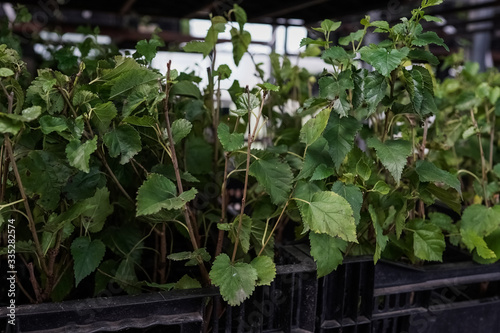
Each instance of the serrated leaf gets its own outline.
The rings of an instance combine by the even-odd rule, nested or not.
[[[266,91],[272,91],[277,92],[279,91],[279,87],[268,82],[263,82],[265,83],[257,84],[257,86],[258,86],[262,89]]]
[[[408,54],[408,57],[413,60],[419,60],[426,61],[430,64],[434,66],[436,66],[440,63],[438,58],[430,52],[426,50],[420,49],[413,49],[415,50],[411,50]]]
[[[363,180],[367,181],[371,176],[371,169],[369,165],[362,159],[360,159],[356,164],[356,172]]]
[[[411,154],[411,150],[412,146],[410,142],[402,140],[388,140],[383,143],[375,138],[369,138],[367,141],[368,146],[375,149],[378,157],[384,166],[391,174],[394,178],[397,184],[399,184],[402,172],[407,163],[407,157]]]
[[[413,231],[413,247],[415,256],[423,260],[436,261],[442,261],[442,255],[445,248],[445,244],[444,237],[439,227],[420,219],[418,220],[414,220],[409,223],[406,228]]]
[[[468,207],[463,211],[461,223],[461,227],[462,229],[474,231],[477,235],[482,236],[486,236],[488,235],[500,227],[500,204],[492,207],[487,207],[479,204],[475,204]]]
[[[270,196],[273,203],[277,205],[285,203],[287,200],[292,187],[293,175],[291,168],[287,163],[280,161],[280,159],[276,157],[272,157],[265,159],[258,159],[251,164],[249,170],[249,174],[256,178],[258,182],[266,191]]]
[[[461,195],[461,185],[459,179],[454,175],[446,171],[442,170],[437,167],[431,162],[423,160],[416,161],[416,166],[415,170],[419,176],[419,180],[422,182],[437,182],[442,183],[453,188]]]
[[[376,182],[371,191],[381,193],[379,194],[385,195],[389,193],[391,189],[389,185],[383,181],[381,180],[380,180]]]
[[[332,76],[327,76],[321,77],[318,82],[320,91],[318,95],[322,98],[326,98],[332,100],[339,99],[347,101],[347,96],[346,89],[354,89],[354,84],[351,76],[352,72],[349,70],[340,73],[336,78]]]
[[[259,107],[260,106],[260,102],[258,98],[254,95],[250,93],[242,93],[238,98],[235,103],[237,107],[237,109],[231,111],[241,117],[244,116],[251,111]]]
[[[46,134],[46,135],[51,133],[55,131],[56,132],[61,132],[67,129],[68,127],[66,120],[63,118],[56,117],[48,115],[44,115],[39,120],[42,133]]]
[[[392,71],[398,67],[402,61],[409,53],[409,48],[404,47],[399,50],[394,49],[388,50],[384,48],[379,48],[363,47],[360,51],[361,59],[365,61],[369,64],[373,66],[379,73],[386,77],[388,77]]]
[[[189,41],[183,48],[184,51],[187,52],[202,53],[204,57],[208,56],[212,50],[214,46],[214,45],[211,44],[204,41]]]
[[[321,135],[325,129],[328,123],[329,117],[332,109],[327,108],[318,113],[316,117],[312,118],[306,122],[300,131],[300,141],[308,146],[315,142]]]
[[[275,265],[273,261],[270,257],[264,255],[255,258],[251,261],[250,265],[256,270],[257,274],[257,278],[256,285],[258,286],[267,285],[269,286],[274,279],[276,275],[276,269]]]
[[[63,192],[65,192],[68,199],[76,201],[82,200],[90,197],[94,195],[96,188],[102,188],[106,183],[106,178],[103,172],[102,173],[96,165],[90,168],[88,173],[81,171],[71,178],[69,180],[64,188]]]
[[[322,180],[336,174],[336,172],[334,168],[326,166],[326,164],[321,164],[319,165],[318,165],[310,179],[312,181],[318,180]]]
[[[326,33],[331,32],[336,30],[340,27],[341,23],[341,21],[336,22],[328,19],[326,19],[322,21],[320,27],[321,25],[322,32]]]
[[[352,209],[348,201],[339,195],[333,192],[322,191],[314,193],[310,201],[298,198],[297,203],[304,222],[313,231],[317,233],[325,233],[334,237],[339,237],[347,241],[357,242],[356,235],[356,227]]]
[[[81,143],[80,140],[73,140],[68,143],[65,150],[66,156],[70,165],[84,172],[88,173],[90,169],[89,168],[89,164],[90,156],[93,152],[97,150],[97,136],[95,136],[94,139]]]
[[[93,124],[97,127],[100,132],[103,133],[108,129],[111,122],[117,115],[117,110],[113,102],[109,101],[104,103],[97,104],[93,110],[92,116],[92,120]]]
[[[199,281],[195,279],[190,277],[190,276],[186,274],[178,281],[177,281],[173,287],[173,289],[177,290],[196,289],[201,288],[201,285]]]
[[[248,215],[243,214],[242,219],[242,224],[239,236],[239,242],[242,249],[245,254],[249,251],[250,243],[250,237],[252,225],[252,220]],[[240,218],[240,215],[237,215],[234,219],[230,230],[228,236],[231,240],[234,245],[238,234],[238,230]]]
[[[66,185],[68,178],[75,172],[54,154],[44,151],[31,151],[27,156],[18,161],[19,172],[26,192],[30,196],[35,194],[39,196],[37,203],[46,210],[53,210],[59,205],[61,189]]]
[[[121,95],[126,93],[134,88],[144,84],[157,81],[159,79],[160,75],[155,72],[142,68],[124,72],[124,73],[115,79],[107,83],[111,85],[110,97],[108,98],[113,99]]]
[[[352,58],[352,56],[345,51],[345,49],[339,46],[337,46],[326,49],[321,56],[322,59],[326,61],[326,62],[337,66],[342,65],[343,65],[346,69],[348,64]]]
[[[82,279],[84,278],[94,271],[98,267],[104,256],[106,248],[103,242],[97,239],[91,241],[88,237],[79,237],[74,240],[71,245],[71,252],[74,262],[73,266],[75,277],[75,286],[78,286]]]
[[[435,32],[431,31],[427,31],[418,35],[412,42],[412,45],[419,46],[424,46],[428,45],[432,43],[443,47],[449,52],[449,47],[445,44],[443,39],[438,36]]]
[[[437,212],[431,212],[433,213],[429,213],[430,222],[445,231],[449,233],[454,233],[458,232],[457,225],[453,224],[453,220],[449,215]]]
[[[172,123],[171,128],[174,144],[176,144],[180,143],[182,139],[183,139],[190,133],[193,126],[191,122],[185,119],[177,119]]]
[[[347,247],[347,242],[339,238],[330,236],[326,234],[318,234],[311,231],[309,234],[311,253],[317,265],[317,277],[319,278],[327,275],[337,268],[343,261],[343,253]]]
[[[220,288],[220,292],[224,300],[226,300],[231,306],[235,306],[239,305],[253,293],[258,277],[256,269],[249,264],[240,262],[235,263],[231,263],[229,257],[225,254],[220,254],[215,260],[209,275],[211,280],[214,285]]]
[[[109,150],[109,155],[112,157],[116,157],[121,156],[120,160],[120,164],[125,164],[129,162],[132,157],[142,150],[141,139],[139,133],[131,126],[127,124],[123,124],[113,129],[109,132],[104,135],[103,140],[104,143]]]
[[[156,55],[157,51],[157,48],[163,46],[164,44],[163,42],[157,39],[154,38],[150,40],[149,41],[145,40],[138,41],[135,47],[138,53],[145,57],[146,61],[150,63]]]
[[[353,211],[353,216],[357,225],[360,220],[360,213],[363,202],[363,196],[359,188],[352,184],[347,184],[347,185],[340,181],[336,181],[333,185],[331,190],[346,199],[350,205]]]
[[[388,86],[386,79],[384,76],[375,71],[369,72],[365,69],[355,72],[353,75],[354,88],[353,93],[353,104],[354,108],[360,107],[363,103],[367,103],[368,115],[369,115],[375,112],[380,103],[385,96]]]
[[[356,134],[363,125],[353,117],[341,117],[337,114],[331,113],[327,126],[322,136],[327,140],[329,147],[329,152],[331,157],[334,162],[335,166],[338,170],[344,159],[353,146]]]
[[[146,127],[154,127],[157,122],[153,117],[147,116],[138,117],[136,116],[128,116],[123,119],[123,122],[126,123],[137,126]]]
[[[372,205],[370,204],[368,209],[370,214],[371,219],[375,234],[376,245],[374,257],[374,263],[376,264],[381,257],[382,252],[385,248],[389,239],[388,235],[384,235],[384,231],[381,225],[377,214],[374,209]]]
[[[410,96],[411,105],[414,112],[423,117],[437,112],[437,108],[434,99],[434,91],[432,79],[428,70],[420,66],[415,66],[409,71],[403,68],[403,73],[406,80],[406,89]]]
[[[346,46],[355,42],[360,42],[360,41],[363,37],[365,33],[364,29],[360,29],[355,32],[351,32],[348,36],[342,37],[339,38],[338,43],[341,45]]]
[[[136,216],[147,215],[157,213],[163,208],[168,210],[179,209],[183,207],[188,202],[195,198],[197,191],[193,188],[188,191],[183,192],[181,195],[177,196],[177,189],[174,183],[164,176],[159,174],[151,173],[138,190],[137,199],[137,209]]]
[[[96,190],[94,196],[86,199],[80,203],[83,208],[81,211],[81,217],[80,221],[88,232],[95,233],[101,231],[104,225],[106,218],[113,213],[114,207],[110,204],[109,199],[110,194],[109,190],[105,187]]]
[[[224,123],[220,123],[217,130],[217,134],[220,141],[225,151],[231,152],[239,149],[243,147],[244,143],[244,134],[235,132],[236,133],[231,133],[228,125]]]
[[[243,30],[239,30],[233,27],[230,31],[233,48],[233,59],[237,67],[238,66],[243,56],[247,51],[248,47],[251,42],[251,34],[247,31]]]
[[[465,229],[461,229],[460,233],[463,242],[471,252],[476,249],[478,255],[485,259],[491,259],[496,258],[495,252],[489,249],[484,239],[478,235],[478,234],[471,230]]]

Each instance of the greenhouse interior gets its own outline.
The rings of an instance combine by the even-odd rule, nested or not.
[[[169,1],[23,0],[0,3],[0,326],[0,333],[89,333],[93,332],[170,333],[292,332],[297,333],[500,333],[500,0],[323,0],[299,1],[201,0]]]

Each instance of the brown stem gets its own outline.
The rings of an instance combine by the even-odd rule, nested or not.
[[[470,112],[472,121],[477,134],[480,152],[481,158],[482,179],[481,184],[483,189],[485,204],[486,207],[489,207],[489,201],[487,197],[486,185],[487,181],[486,168],[486,164],[485,157],[482,145],[482,140],[480,131],[474,115],[474,112],[471,108]]]
[[[174,169],[179,195],[183,193],[183,187],[179,169],[173,137],[171,127],[169,116],[169,108],[168,104],[170,88],[170,72],[171,60],[167,64],[167,80],[165,90],[166,97],[164,107],[164,115],[165,117],[167,134],[169,139],[169,144],[171,152],[171,157]],[[197,239],[194,230],[195,225],[192,223],[188,209],[188,205],[186,204],[183,211],[192,245],[195,251],[199,248],[198,240]],[[209,280],[208,273],[203,262],[199,264],[203,279],[207,284]]]
[[[103,164],[108,172],[109,175],[122,193],[128,200],[134,204],[135,204],[135,202],[129,195],[120,183],[119,181],[110,167],[103,153],[99,150],[97,150],[98,155]]]
[[[251,146],[255,138],[259,123],[261,117],[265,99],[267,95],[267,91],[264,91],[261,103],[252,134],[248,137],[247,152],[247,159],[246,164],[245,179],[243,196],[242,200],[240,213],[238,226],[236,239],[234,245],[232,257],[231,262],[235,261],[236,254],[239,242],[240,232],[241,234],[242,222],[243,216],[246,204],[246,199],[248,187],[248,179],[249,171],[251,156]],[[249,109],[249,111],[249,124],[251,116]]]
[[[34,290],[36,299],[36,303],[41,303],[42,301],[41,293],[41,289],[35,276],[34,272],[34,268],[32,263],[28,263],[27,266],[29,273],[30,277],[30,281]]]
[[[160,284],[162,284],[166,283],[166,265],[167,249],[166,232],[166,228],[165,223],[162,223],[162,228],[159,236],[160,238],[160,254],[158,272],[159,272]]]
[[[425,157],[425,151],[427,138],[428,132],[428,124],[427,119],[424,120],[424,124],[423,131],[424,129],[422,143],[420,147],[420,159],[424,159]]]
[[[225,163],[223,181],[221,192],[222,201],[221,208],[221,218],[220,223],[226,223],[227,201],[227,180],[229,160],[229,154],[227,151],[225,154]],[[223,242],[224,236],[224,230],[219,230],[218,234],[218,238],[216,247],[215,256],[216,258],[222,251]]]
[[[28,225],[32,235],[35,246],[36,253],[39,258],[42,269],[46,274],[48,272],[45,260],[36,229],[35,223],[33,217],[24,188],[17,165],[15,160],[13,151],[9,136],[6,134],[4,134],[5,146],[6,146],[9,157],[11,163],[21,196],[24,201],[24,205],[28,219]]]
[[[0,193],[0,202],[3,202],[5,196],[7,183],[8,171],[8,167],[9,161],[6,155],[7,155],[6,151],[5,144],[1,146],[0,159],[1,162],[0,167],[1,168],[0,177],[1,186]]]
[[[214,134],[214,167],[215,173],[216,173],[218,161],[218,150],[219,144],[217,135],[217,131],[219,123],[219,119],[221,107],[221,103],[220,82],[220,77],[218,78],[217,97],[217,108],[214,112],[213,124]]]

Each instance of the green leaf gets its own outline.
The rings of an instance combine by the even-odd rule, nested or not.
[[[270,196],[273,203],[277,205],[285,203],[288,199],[289,194],[292,188],[293,176],[292,170],[288,164],[281,161],[276,157],[271,157],[266,159],[262,158],[255,161],[250,165],[249,174],[256,178],[260,185],[263,186],[266,191]]]
[[[26,192],[29,196],[37,194],[39,198],[36,203],[46,210],[53,210],[59,205],[61,189],[65,186],[69,178],[74,171],[55,155],[45,151],[31,151],[27,156],[18,161],[19,172]]]
[[[244,143],[244,134],[235,132],[236,133],[230,133],[229,126],[224,123],[220,123],[217,130],[217,134],[220,141],[225,151],[231,152],[239,149],[243,147]]]
[[[228,65],[224,64],[221,64],[217,69],[214,74],[218,76],[220,80],[228,79],[232,73],[231,70]]]
[[[356,227],[352,209],[348,201],[339,195],[333,192],[321,191],[314,194],[310,201],[299,198],[295,198],[304,222],[313,231],[317,233],[325,233],[334,237],[339,237],[347,241],[357,242],[356,235]]]
[[[188,172],[194,175],[203,174],[213,171],[212,166],[213,150],[213,146],[207,143],[203,138],[190,135],[186,140],[185,144],[186,162],[186,167]]]
[[[313,175],[312,175],[310,180],[312,181],[317,180],[322,180],[336,174],[336,172],[334,168],[326,166],[326,164],[320,164],[314,171]]]
[[[137,43],[135,47],[138,53],[144,56],[147,62],[150,63],[156,55],[157,51],[157,48],[163,46],[164,44],[163,42],[158,39],[152,38],[154,39],[148,40],[150,41],[144,40],[142,40]]]
[[[423,160],[416,161],[416,171],[419,176],[419,180],[422,182],[429,182],[442,183],[453,188],[461,195],[461,185],[459,179],[454,175],[446,171],[442,170],[437,167],[431,162]]]
[[[271,236],[266,246],[262,252],[262,256],[263,255],[271,257],[274,256],[274,235],[269,232],[272,231],[268,229],[266,223],[258,220],[253,220],[252,223],[251,236],[250,240],[254,248],[255,254],[256,252],[257,256],[262,248],[263,239],[265,243],[270,236]]]
[[[104,256],[106,248],[103,242],[97,239],[92,241],[87,237],[79,237],[74,240],[71,245],[71,252],[74,262],[73,266],[75,277],[75,286],[78,286],[82,279],[89,275],[91,273],[96,270]]]
[[[147,116],[138,117],[136,116],[128,116],[123,119],[123,122],[126,123],[137,126],[146,127],[154,127],[157,122],[153,117]]]
[[[384,144],[375,138],[369,138],[367,141],[368,146],[375,149],[378,157],[384,166],[391,174],[394,178],[397,184],[399,184],[402,172],[407,163],[407,158],[411,153],[412,146],[410,142],[402,140],[387,140]]]
[[[109,150],[109,155],[112,157],[117,157],[121,154],[120,164],[125,164],[129,162],[131,158],[137,154],[142,149],[141,140],[139,133],[131,126],[127,124],[123,124],[113,129],[109,132],[104,135],[103,140],[104,143]]]
[[[265,82],[261,84],[257,84],[262,90],[267,91],[272,91],[277,92],[279,91],[279,87],[268,82]]]
[[[358,71],[353,74],[354,87],[353,94],[353,105],[355,109],[360,107],[364,103],[366,103],[368,110],[368,116],[375,112],[380,103],[385,96],[388,86],[386,79],[384,76],[375,71],[369,72],[365,69]]]
[[[345,49],[339,46],[335,46],[327,49],[324,51],[321,57],[326,62],[337,66],[342,65],[346,68],[347,68],[348,63],[352,60],[352,56],[345,51]]]
[[[117,110],[113,102],[109,101],[104,103],[97,104],[93,110],[92,119],[93,124],[98,128],[99,132],[103,133],[107,131],[111,122],[117,115]]]
[[[55,131],[56,132],[62,132],[69,128],[68,127],[66,120],[64,118],[56,117],[48,115],[44,115],[39,119],[41,129],[43,134],[47,135]]]
[[[369,64],[373,66],[379,73],[386,77],[388,77],[392,71],[398,67],[402,61],[409,53],[409,48],[404,47],[399,50],[394,49],[388,50],[384,48],[374,47],[376,48],[368,47],[363,47],[360,51],[361,59],[365,61]]]
[[[0,68],[0,77],[7,77],[11,76],[15,74],[11,69],[7,68]]]
[[[82,200],[90,197],[94,195],[96,188],[102,188],[106,183],[106,177],[104,173],[100,171],[96,165],[90,168],[88,173],[81,171],[71,178],[70,179],[64,188],[64,192],[66,193],[66,197],[71,200],[76,201]]]
[[[437,112],[437,108],[434,101],[434,91],[432,79],[429,72],[426,68],[419,66],[415,66],[409,71],[403,68],[403,73],[406,80],[406,89],[410,96],[411,105],[414,112],[423,117]]]
[[[442,255],[445,248],[445,244],[444,237],[439,227],[419,219],[411,221],[407,226],[407,229],[413,231],[413,247],[415,256],[423,260],[436,261],[442,261]]]
[[[235,263],[231,263],[229,257],[225,254],[220,254],[215,260],[209,275],[211,280],[214,285],[220,288],[220,292],[224,300],[225,300],[232,306],[240,305],[245,300],[253,293],[258,277],[256,269],[250,264],[239,262]]]
[[[104,225],[106,218],[113,213],[114,207],[110,204],[109,199],[110,194],[109,190],[105,187],[96,190],[94,196],[85,200],[81,202],[81,206],[83,207],[80,220],[84,227],[88,232],[95,233],[101,231]]]
[[[329,152],[337,170],[339,169],[346,156],[351,150],[353,146],[356,134],[363,125],[353,117],[341,117],[337,114],[333,113],[330,116],[327,126],[322,136],[327,140],[329,147]]]
[[[42,111],[40,106],[33,106],[23,110],[21,114],[10,114],[0,113],[0,133],[8,133],[17,134],[19,130],[23,127],[23,122],[29,122],[38,118]]]
[[[185,52],[199,53],[203,53],[204,58],[209,55],[212,50],[214,46],[214,45],[211,44],[204,41],[189,41],[183,48]]]
[[[476,249],[478,255],[485,259],[491,259],[496,258],[495,252],[489,249],[484,239],[478,235],[478,234],[471,230],[465,229],[461,229],[460,233],[463,242],[471,252]]]
[[[233,12],[241,30],[243,30],[243,27],[244,25],[247,21],[247,15],[244,9],[238,5],[234,3],[233,8]]]
[[[381,193],[379,194],[385,195],[389,193],[391,189],[389,185],[383,181],[381,180],[379,180],[373,187],[371,191]]]
[[[475,204],[468,207],[463,211],[461,223],[461,227],[462,229],[474,231],[477,235],[482,236],[486,236],[493,232],[500,227],[500,204],[492,207],[487,207],[477,204]]]
[[[230,31],[233,48],[233,58],[237,67],[241,59],[246,52],[251,42],[251,34],[247,31],[237,29],[233,27]]]
[[[346,46],[355,42],[360,42],[363,37],[365,33],[365,31],[364,29],[360,29],[355,32],[351,32],[348,36],[342,37],[339,38],[338,43],[341,45]]]
[[[86,90],[78,90],[75,94],[73,98],[73,105],[76,106],[80,106],[89,103],[94,100],[98,98],[98,96],[90,91]]]
[[[378,218],[378,216],[374,209],[370,203],[368,211],[369,211],[375,233],[376,245],[374,257],[374,263],[376,264],[381,257],[382,252],[385,248],[389,239],[388,235],[384,235],[384,231]]]
[[[337,268],[343,261],[343,253],[347,247],[347,242],[341,239],[324,234],[318,234],[311,231],[309,234],[311,253],[317,265],[317,274],[318,278],[327,275]]]
[[[418,60],[425,61],[434,66],[436,66],[440,64],[439,59],[435,56],[429,51],[421,49],[413,49],[415,50],[411,50],[408,54],[408,57],[413,60]]]
[[[108,98],[113,99],[121,95],[126,93],[132,89],[141,85],[152,82],[155,82],[159,79],[160,75],[155,72],[142,68],[139,70],[132,70],[125,72],[117,78],[113,80],[108,82],[111,86],[110,97]]]
[[[89,166],[90,155],[97,150],[97,136],[95,136],[94,139],[81,143],[80,140],[73,140],[68,143],[65,150],[68,161],[70,165],[82,171],[87,173],[90,171]]]
[[[136,216],[147,215],[156,213],[164,208],[168,210],[183,208],[185,204],[195,198],[197,191],[193,188],[188,191],[183,192],[181,195],[177,196],[177,190],[175,184],[167,178],[159,174],[151,173],[138,190],[137,199],[137,211]]]
[[[327,166],[332,164],[332,160],[328,151],[328,142],[323,138],[321,137],[311,145],[310,145],[305,155],[304,162],[297,179],[302,179],[306,178],[311,177],[319,166],[323,165]]]
[[[433,213],[429,213],[430,222],[445,231],[449,233],[456,233],[459,231],[458,230],[457,226],[453,223],[453,219],[448,215],[442,213],[436,212],[431,212]]]
[[[369,165],[362,159],[360,159],[356,164],[356,172],[363,180],[368,181],[371,176],[371,169]]]
[[[173,289],[177,290],[196,289],[200,288],[202,287],[199,281],[195,279],[190,277],[189,275],[185,274],[180,280],[176,282],[173,288]]]
[[[353,211],[353,216],[357,225],[360,220],[360,213],[363,202],[363,196],[359,188],[352,184],[347,184],[347,185],[340,181],[336,181],[333,185],[331,190],[346,199],[350,205]]]
[[[195,84],[191,82],[186,80],[183,80],[178,82],[173,85],[170,91],[170,96],[177,95],[184,96],[193,97],[197,99],[201,99],[201,94],[199,89]]]
[[[239,242],[242,249],[245,254],[249,251],[250,243],[250,237],[252,225],[252,220],[248,215],[243,214],[242,219],[242,225],[239,236]],[[237,215],[233,221],[231,229],[230,228],[228,236],[234,245],[238,234],[238,230],[240,218],[240,215]]]
[[[185,119],[177,119],[172,123],[171,127],[174,144],[177,144],[190,133],[193,126],[191,122]]]
[[[339,22],[335,22],[328,19],[326,19],[321,22],[321,28],[312,28],[315,30],[323,33],[326,34],[333,31],[337,30],[340,26],[341,24],[340,20]]]
[[[254,95],[250,93],[242,93],[235,102],[237,109],[231,111],[241,117],[245,116],[246,114],[260,106],[260,100]]]
[[[256,286],[268,285],[269,286],[274,279],[276,275],[276,269],[275,265],[273,261],[270,257],[263,255],[265,256],[260,256],[253,259],[250,264],[257,272],[257,277]]]
[[[327,108],[318,113],[316,117],[312,118],[306,122],[303,126],[300,131],[300,141],[308,146],[315,142],[319,138],[320,138],[328,123],[329,117],[331,112],[331,108]]]
[[[449,52],[449,47],[445,44],[443,39],[438,36],[435,32],[431,31],[427,31],[418,35],[412,42],[412,45],[419,46],[424,46],[428,45],[432,43],[443,47]]]

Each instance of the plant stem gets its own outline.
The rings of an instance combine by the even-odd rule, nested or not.
[[[276,228],[280,222],[283,215],[288,205],[290,200],[287,200],[287,201],[282,210],[274,226],[269,235],[269,236],[263,245],[261,249],[258,254],[258,256],[260,256],[270,240]],[[265,238],[265,233],[264,236]]]
[[[217,135],[217,131],[219,122],[219,118],[221,107],[221,103],[220,82],[220,78],[218,78],[217,97],[217,108],[214,112],[213,124],[214,132],[214,173],[216,173],[218,161],[219,151],[218,153],[219,143]]]
[[[494,112],[490,130],[490,140],[489,159],[489,169],[492,170],[493,168],[493,162],[494,144],[495,128],[496,120],[496,116]]]
[[[424,121],[423,132],[424,130],[423,134],[422,143],[420,147],[420,159],[424,159],[425,157],[425,151],[427,138],[428,132],[428,123],[426,118]]]
[[[226,223],[227,199],[227,182],[228,170],[229,158],[229,154],[227,151],[225,154],[225,163],[223,181],[221,192],[222,203],[221,206],[221,223]],[[218,230],[218,236],[215,254],[214,257],[216,257],[221,253],[223,244],[224,234],[224,230]]]
[[[160,284],[162,284],[166,283],[166,262],[167,250],[166,233],[166,229],[165,222],[163,222],[161,231],[159,235],[160,239],[160,248],[159,265],[158,269],[159,273]]]
[[[240,212],[239,221],[236,240],[235,240],[231,262],[234,263],[239,242],[239,239],[241,231],[242,223],[243,216],[246,204],[246,199],[248,187],[248,179],[249,171],[251,156],[251,146],[254,140],[255,140],[255,136],[257,131],[259,122],[261,117],[265,99],[267,95],[267,91],[264,91],[261,103],[257,117],[252,134],[248,136],[247,152],[247,156],[245,178],[244,189]],[[250,122],[250,113],[249,115],[249,124]],[[250,131],[250,125],[249,128]]]
[[[486,168],[486,164],[485,157],[482,145],[482,140],[480,131],[477,123],[475,118],[473,109],[471,109],[470,112],[474,128],[475,128],[478,139],[479,146],[481,158],[481,163],[482,175],[481,184],[483,189],[485,205],[487,207],[489,207],[489,201],[487,197],[486,185],[487,181]]]
[[[165,117],[167,134],[169,139],[169,144],[171,152],[171,157],[174,169],[179,195],[183,193],[183,187],[179,169],[173,137],[171,127],[169,116],[169,108],[168,104],[170,88],[170,72],[171,60],[167,64],[167,70],[166,81],[167,79],[165,90],[166,97],[164,107],[164,115]],[[183,211],[186,222],[188,229],[189,236],[194,250],[198,250],[199,246],[197,237],[195,236],[194,227],[191,221],[187,203],[186,203]],[[208,273],[204,264],[205,263],[200,263],[199,266],[204,280],[207,284],[209,281]]]

